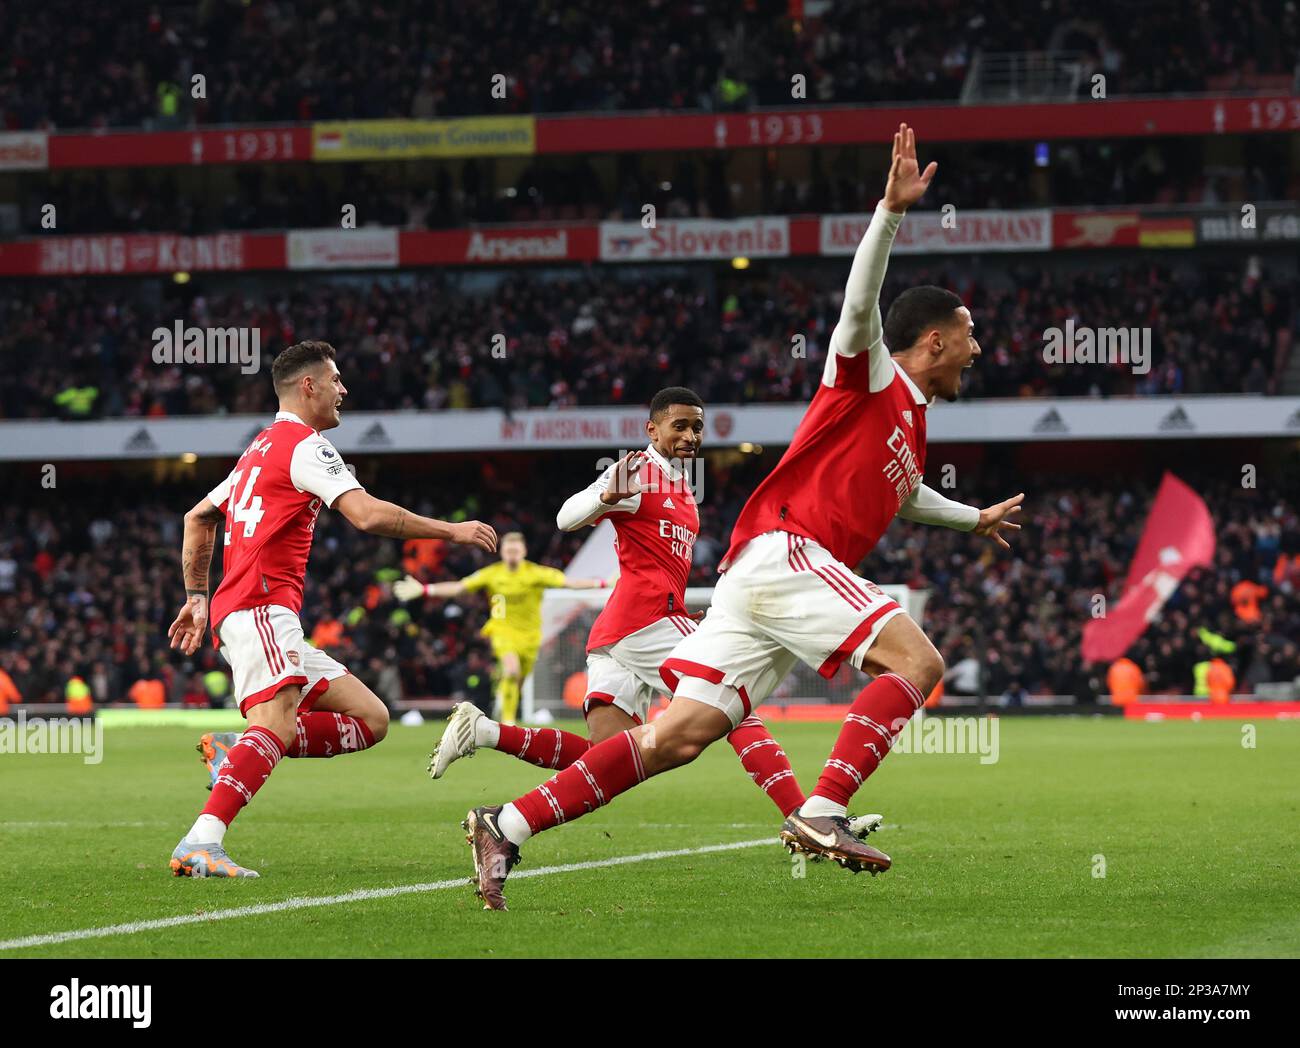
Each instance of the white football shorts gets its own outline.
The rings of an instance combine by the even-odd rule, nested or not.
[[[698,629],[681,640],[662,667],[662,677],[676,695],[718,707],[731,718],[733,728],[765,700],[799,660],[829,679],[846,659],[857,668],[885,625],[905,610],[873,583],[859,577],[815,541],[783,531],[771,531],[751,539],[714,588],[712,604]]]
[[[593,649],[587,656],[587,694],[584,704],[584,715],[596,704],[611,704],[626,712],[638,723],[645,723],[656,694],[671,693],[663,684],[660,668],[680,641],[695,631],[696,623],[685,614],[665,616],[612,644]]]
[[[220,642],[219,650],[232,669],[234,695],[243,716],[252,707],[270,699],[282,688],[295,684],[302,686],[302,698],[298,709],[305,713],[327,689],[330,682],[350,672],[332,657],[308,643],[297,614],[283,606],[267,605],[231,612],[223,619],[217,631]]]

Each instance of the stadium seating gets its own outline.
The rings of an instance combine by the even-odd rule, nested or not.
[[[1299,31],[1294,6],[1270,0],[1239,14],[1229,7],[1162,2],[1140,5],[1104,0],[1078,6],[991,0],[973,9],[936,0],[834,5],[799,24],[785,16],[787,4],[729,4],[730,10],[683,2],[659,3],[651,16],[639,5],[591,0],[530,4],[399,1],[379,5],[340,0],[305,19],[294,5],[226,0],[205,4],[142,6],[125,19],[116,8],[55,0],[14,11],[0,45],[0,113],[9,128],[120,126],[445,116],[487,113],[699,108],[736,109],[790,103],[790,76],[804,71],[808,97],[822,103],[957,99],[975,53],[1067,48],[1110,79],[1112,93],[1187,92],[1265,74],[1291,74]],[[198,72],[207,78],[206,98],[192,99],[189,79]],[[506,98],[489,95],[491,76],[507,76]],[[921,45],[936,38],[950,42],[944,50]],[[58,62],[48,52],[51,39],[60,40]]]

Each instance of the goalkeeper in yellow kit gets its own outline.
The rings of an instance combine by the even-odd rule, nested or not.
[[[593,589],[607,587],[607,581],[598,579],[570,579],[560,570],[543,566],[527,560],[525,540],[520,532],[511,532],[500,537],[500,561],[459,580],[425,584],[409,575],[393,585],[394,594],[403,602],[425,595],[450,599],[471,592],[487,591],[490,601],[490,615],[480,634],[489,639],[496,662],[496,700],[501,723],[513,724],[517,717],[523,683],[531,672],[540,649],[542,625],[540,608],[544,592],[548,588]]]

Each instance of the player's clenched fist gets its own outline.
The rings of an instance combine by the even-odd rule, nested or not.
[[[459,544],[476,546],[488,552],[495,552],[497,548],[497,534],[491,526],[475,520],[458,523],[451,525],[450,541]]]
[[[616,463],[607,490],[601,494],[600,501],[606,505],[612,505],[627,498],[634,496],[640,492],[639,472],[644,460],[644,451],[634,451],[625,456]]]

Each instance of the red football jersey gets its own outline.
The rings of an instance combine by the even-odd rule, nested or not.
[[[821,384],[780,462],[753,492],[736,521],[729,549],[719,568],[724,571],[750,539],[774,529],[813,539],[849,568],[854,568],[879,540],[905,499],[919,486],[925,469],[927,400],[901,368],[886,356],[877,358],[873,383],[871,357],[887,352],[883,346],[850,357],[831,350]]]
[[[223,618],[231,612],[273,603],[299,613],[302,605],[305,571],[320,505],[331,506],[343,492],[361,487],[330,442],[291,413],[279,411],[272,426],[262,430],[239,459],[233,471],[207,497],[226,512],[222,579],[211,601],[210,618],[214,636]]]
[[[641,493],[613,505],[606,514],[615,528],[620,575],[611,596],[592,627],[587,644],[587,651],[614,643],[667,615],[686,614],[685,591],[699,527],[699,513],[689,479],[675,463],[671,464],[650,445],[639,473]],[[615,467],[611,467],[591,487],[600,492],[606,490]]]

